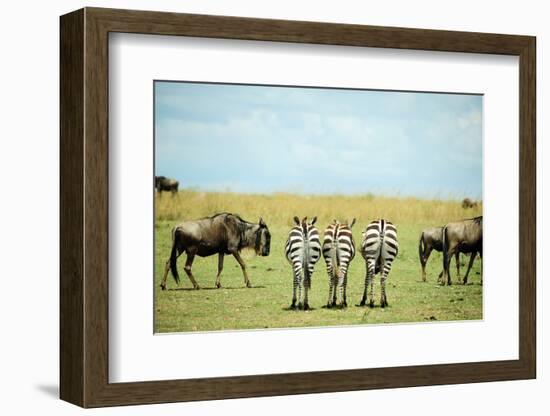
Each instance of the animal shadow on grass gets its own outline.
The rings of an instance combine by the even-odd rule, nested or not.
[[[303,307],[295,307],[287,306],[282,308],[283,311],[291,311],[302,312],[304,311]],[[314,311],[317,309],[310,306],[309,307],[306,311]]]
[[[202,287],[198,290],[193,288],[170,288],[166,290],[171,291],[195,291],[199,292],[205,290],[237,290],[242,289],[240,290],[259,289],[264,289],[267,287],[262,285],[258,285],[258,286],[245,287],[245,286],[240,287],[238,286],[233,287],[229,286],[228,287],[222,286],[221,288],[213,287]]]

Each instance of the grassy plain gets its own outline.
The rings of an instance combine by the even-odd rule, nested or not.
[[[453,285],[442,287],[437,284],[437,277],[442,267],[442,255],[434,251],[427,265],[428,281],[422,283],[418,252],[418,238],[423,228],[482,214],[480,207],[464,210],[459,201],[371,196],[301,196],[286,194],[262,195],[248,195],[229,193],[209,193],[185,190],[172,197],[168,193],[156,197],[155,254],[155,332],[171,332],[300,327],[482,319],[482,287],[480,283],[481,262],[477,258],[470,274],[468,285],[458,285],[454,260],[451,262]],[[355,217],[357,222],[353,229],[356,247],[360,244],[362,231],[371,220],[383,217],[397,225],[400,250],[387,281],[388,308],[379,308],[379,276],[376,277],[375,292],[376,305],[374,309],[357,307],[363,292],[365,272],[364,260],[358,252],[348,272],[348,309],[325,309],[328,292],[328,279],[323,258],[316,265],[310,293],[310,311],[289,310],[292,294],[292,271],[284,255],[284,246],[294,215],[318,218],[317,225],[321,233],[333,219],[350,220]],[[253,288],[245,288],[241,270],[234,258],[227,256],[221,278],[222,288],[215,288],[215,277],[217,269],[217,256],[195,259],[192,271],[202,289],[194,290],[183,270],[185,254],[178,260],[181,281],[178,287],[169,274],[168,290],[162,292],[159,287],[165,264],[170,252],[172,227],[183,220],[200,218],[224,211],[237,213],[247,220],[255,223],[261,215],[266,222],[272,235],[271,254],[267,257],[257,257],[249,253],[244,254]],[[463,263],[467,263],[467,257],[461,257]],[[467,269],[464,264],[461,274]]]

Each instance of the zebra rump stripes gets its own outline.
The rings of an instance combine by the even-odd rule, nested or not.
[[[355,222],[355,217],[350,224],[344,223],[339,223],[336,219],[332,224],[328,226],[324,233],[323,252],[329,278],[329,293],[327,303],[327,308],[338,305],[342,307],[347,307],[346,297],[347,277],[348,267],[355,254],[355,247],[351,229]],[[338,304],[336,298],[339,297]]]
[[[371,222],[363,233],[363,238],[361,246],[361,252],[366,262],[366,274],[364,291],[360,306],[364,306],[367,298],[367,290],[370,284],[369,303],[370,308],[374,306],[374,275],[379,272],[381,276],[381,298],[380,303],[382,307],[388,306],[385,289],[385,285],[386,279],[391,269],[392,263],[398,252],[397,229],[391,222],[381,219]]]
[[[291,308],[301,307],[305,310],[309,310],[308,297],[308,292],[311,286],[311,277],[313,273],[315,264],[319,260],[320,256],[321,247],[318,230],[314,225],[317,219],[315,216],[308,224],[307,217],[300,222],[299,218],[295,216],[294,221],[296,225],[290,230],[288,239],[285,246],[285,254],[287,259],[292,266],[294,278],[293,283],[293,295]],[[302,288],[303,290],[303,300],[302,297]],[[298,305],[295,304],[298,299]]]

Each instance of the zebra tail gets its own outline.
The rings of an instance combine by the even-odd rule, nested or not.
[[[170,269],[173,277],[178,286],[180,281],[177,269],[177,249],[176,234],[174,231],[173,238],[173,244],[170,257]]]
[[[332,260],[332,264],[333,278],[335,277],[339,279],[341,278],[341,272],[339,263],[338,258],[338,245],[337,241],[333,241],[332,246],[331,254]]]
[[[304,281],[309,281],[311,276],[310,274],[309,263],[309,241],[306,235],[306,239],[304,241],[303,259],[302,264],[304,276]]]

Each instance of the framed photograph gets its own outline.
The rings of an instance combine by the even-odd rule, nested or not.
[[[84,8],[61,17],[61,138],[60,398],[83,407],[93,407],[524,379],[536,377],[536,253],[535,37],[92,8]]]

